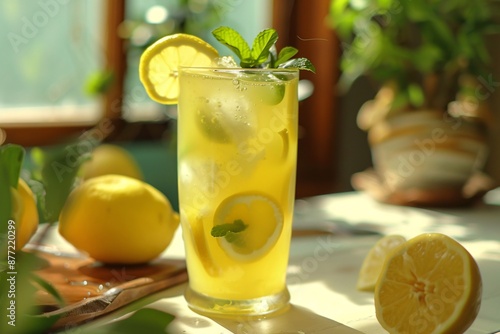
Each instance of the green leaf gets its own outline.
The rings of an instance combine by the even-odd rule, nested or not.
[[[8,222],[12,214],[12,197],[10,187],[17,188],[19,178],[24,158],[25,152],[24,148],[21,146],[13,144],[8,144],[0,147],[0,199],[0,245],[2,249],[6,249],[6,241],[5,237],[7,234]]]
[[[237,220],[236,220],[232,223],[228,223],[217,225],[214,226],[211,231],[211,235],[214,237],[224,237],[229,233],[236,233],[244,231],[248,226],[241,220],[239,219]]]
[[[332,14],[330,21],[332,26],[337,34],[341,37],[346,40],[350,40],[352,33],[357,21],[359,23],[360,13],[350,9],[346,9],[341,15]]]
[[[37,180],[41,180],[42,176],[41,175],[41,169],[43,168],[44,162],[44,153],[42,149],[38,147],[32,147],[30,151],[30,158],[33,164],[33,169],[32,167],[31,174],[32,178]]]
[[[244,68],[253,68],[258,66],[260,64],[257,64],[255,60],[252,58],[243,58],[245,59],[241,59],[240,64],[241,67]]]
[[[255,59],[255,64],[259,65],[267,61],[270,53],[270,49],[276,42],[278,38],[278,35],[275,29],[267,29],[260,32],[254,40],[252,45],[251,56],[254,61]]]
[[[330,6],[330,12],[333,17],[341,16],[345,11],[348,6],[350,1],[348,0],[334,0],[336,1],[331,1]]]
[[[32,256],[20,256],[21,252],[16,252],[16,258],[14,270],[10,268],[6,271],[0,273],[0,281],[7,283],[0,286],[0,315],[4,321],[0,322],[0,333],[19,334],[36,334],[48,332],[58,317],[49,317],[37,316],[42,312],[36,303],[36,293],[37,289],[33,283],[32,279],[33,277],[32,272],[37,269],[40,263],[36,257]],[[10,317],[11,312],[8,307],[15,307],[15,317]],[[15,291],[11,291],[10,286],[10,282],[15,282]],[[8,321],[14,321],[9,324]],[[11,325],[15,323],[15,327]]]
[[[150,308],[143,308],[138,310],[129,317],[125,319],[108,324],[101,327],[84,329],[79,333],[84,334],[135,334],[139,333],[156,334],[166,334],[165,328],[176,318],[174,316],[162,311]]]
[[[35,282],[40,285],[43,289],[57,301],[60,307],[62,307],[66,304],[64,300],[57,290],[48,282],[37,275],[33,274],[31,278]]]
[[[222,26],[212,31],[213,36],[220,42],[227,47],[237,55],[239,59],[247,61],[252,59],[252,53],[248,44],[238,32],[230,27]]]
[[[0,147],[0,163],[6,167],[6,171],[8,179],[8,183],[12,188],[17,188],[19,178],[25,154],[25,150],[22,146],[14,144],[7,144],[7,145]]]
[[[373,0],[353,0],[355,1],[350,1],[350,6],[354,9],[359,11],[363,11],[367,9],[370,4],[371,4]]]
[[[251,49],[247,43],[239,33],[232,28],[223,26],[212,31],[213,36],[220,42],[234,52],[240,60],[239,65],[243,68],[254,68],[258,67],[265,68],[284,68],[288,67],[292,68],[303,69],[315,72],[314,67],[310,61],[304,58],[299,59],[292,62],[290,60],[298,51],[292,47],[286,47],[277,55],[275,44],[278,38],[277,32],[273,29],[266,29],[260,32],[254,40]]]
[[[42,177],[46,192],[45,199],[45,212],[47,221],[51,223],[56,222],[59,218],[59,214],[69,194],[80,165],[77,157],[72,164],[67,163],[71,161],[67,159],[71,154],[71,149],[72,145],[71,145],[61,150],[47,152],[47,158],[46,163],[43,167],[42,172]]]
[[[435,9],[431,6],[424,2],[418,1],[408,1],[406,5],[407,14],[409,19],[416,22],[429,20],[429,18],[434,16]]]
[[[237,247],[244,248],[246,244],[245,241],[245,240],[240,233],[230,232],[228,232],[224,237],[226,241]]]
[[[438,17],[431,17],[430,20],[431,25],[432,23],[432,28],[436,37],[438,37],[442,44],[443,42],[446,47],[453,48],[455,45],[455,38],[451,30],[451,27],[449,26]]]
[[[397,110],[402,109],[407,107],[409,102],[407,94],[401,91],[397,92],[391,106],[393,110]]]
[[[302,70],[307,70],[312,72],[315,73],[315,68],[313,64],[306,58],[295,58],[297,59],[292,59],[286,62],[279,65],[278,68],[294,68]]]
[[[378,0],[378,6],[383,9],[390,9],[393,5],[394,7],[393,0]],[[400,6],[400,4],[397,5]]]
[[[426,73],[436,69],[442,60],[443,56],[439,47],[431,43],[428,43],[423,45],[412,54],[410,55],[415,66],[419,71]]]
[[[8,222],[11,218],[12,210],[12,197],[10,188],[9,179],[8,167],[6,163],[5,164],[2,158],[2,155],[0,155],[0,219],[0,246],[2,250],[0,257],[0,259],[6,258],[7,252],[5,251],[7,248],[7,244]]]
[[[425,98],[422,88],[418,85],[414,84],[410,84],[408,87],[408,95],[409,101],[412,105],[416,107],[420,107],[424,104]]]
[[[277,50],[276,45],[273,45],[269,50],[269,67],[271,68],[275,68],[277,67],[276,62],[278,58],[278,54]]]
[[[106,93],[108,91],[115,79],[114,73],[111,71],[98,71],[91,74],[86,81],[84,89],[86,93],[92,96]]]
[[[44,212],[46,220],[50,223],[57,221],[61,210],[68,196],[71,191],[78,172],[81,165],[87,158],[87,152],[80,147],[81,143],[77,141],[72,143],[43,150],[44,154],[44,164],[41,171],[42,181],[45,188],[45,203]]]
[[[276,67],[285,62],[289,60],[298,53],[298,49],[295,48],[290,46],[288,46],[283,48],[282,48],[275,62],[275,65]]]

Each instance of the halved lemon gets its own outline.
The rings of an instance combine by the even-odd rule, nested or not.
[[[406,241],[404,237],[400,235],[387,235],[378,240],[372,248],[370,249],[363,262],[359,273],[356,288],[362,291],[374,291],[379,276],[382,270],[384,262],[389,252]]]
[[[389,254],[375,289],[375,301],[376,315],[379,322],[389,333],[464,333],[470,326],[477,316],[481,304],[482,286],[480,272],[476,262],[466,249],[460,243],[445,235],[437,233],[426,233],[418,236],[397,247]]]
[[[214,218],[214,227],[226,224],[226,225],[239,224],[244,227],[236,233],[230,232],[224,237],[218,237],[219,244],[229,257],[239,261],[250,261],[255,260],[267,254],[277,241],[283,228],[283,215],[280,206],[273,200],[265,195],[254,193],[242,193],[230,197],[224,200],[217,209]]]
[[[214,59],[219,56],[217,50],[201,39],[195,36],[187,34],[180,33],[163,37],[154,43],[145,50],[140,59],[139,68],[140,79],[150,97],[157,102],[164,104],[176,104],[179,96],[178,71],[181,66],[210,67]]]

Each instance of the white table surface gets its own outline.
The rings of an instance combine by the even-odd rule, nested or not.
[[[298,228],[319,226],[326,227],[342,227],[379,232],[381,235],[341,236],[328,234],[293,238],[288,273],[288,283],[291,296],[291,310],[275,318],[256,321],[241,319],[231,321],[206,318],[192,311],[186,305],[183,295],[185,283],[139,301],[95,322],[91,326],[126,316],[140,307],[150,307],[159,309],[177,316],[169,327],[169,333],[243,333],[248,334],[259,333],[366,333],[371,334],[386,333],[376,320],[372,293],[356,291],[355,285],[361,264],[370,247],[384,234],[400,234],[408,238],[427,232],[440,232],[455,238],[464,245],[478,262],[483,282],[482,306],[476,320],[466,333],[491,333],[500,329],[500,189],[496,189],[485,196],[485,204],[463,209],[424,209],[387,205],[376,202],[364,194],[355,192],[326,195],[297,201],[294,225]],[[173,258],[184,258],[184,252],[181,235],[179,228],[172,243],[162,256]],[[73,251],[72,247],[61,238],[55,230],[49,242],[66,251]]]

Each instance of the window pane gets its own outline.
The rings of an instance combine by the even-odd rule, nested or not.
[[[97,98],[88,95],[85,91],[86,80],[103,66],[102,36],[103,2],[99,0],[9,0],[0,2],[0,35],[6,38],[0,39],[0,96],[0,123],[9,123],[21,118],[28,122],[55,121],[65,121],[83,117],[88,120],[101,116]]]
[[[128,41],[128,52],[127,56],[128,68],[126,76],[124,91],[123,115],[127,119],[132,120],[144,118],[148,119],[155,118],[175,117],[176,106],[165,106],[157,104],[148,97],[138,77],[138,65],[140,56],[147,46],[162,36],[178,32],[183,32],[196,35],[207,41],[219,50],[223,56],[231,53],[211,36],[211,31],[221,25],[228,25],[238,30],[250,44],[258,32],[270,26],[272,2],[267,0],[127,0],[126,15],[126,21],[121,32]]]

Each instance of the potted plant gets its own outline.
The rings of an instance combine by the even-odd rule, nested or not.
[[[368,132],[368,140],[372,151],[373,173],[354,174],[353,187],[367,189],[377,198],[391,203],[414,205],[460,205],[469,201],[491,185],[475,177],[485,164],[487,153],[486,125],[491,121],[486,99],[497,84],[492,79],[486,35],[499,32],[500,25],[493,15],[498,12],[499,2],[486,0],[471,1],[457,0],[440,1],[430,0],[379,0],[369,1],[347,0],[332,0],[329,20],[342,42],[340,90],[345,91],[361,76],[368,76],[379,88],[375,97],[362,105],[357,118],[358,126]]]

